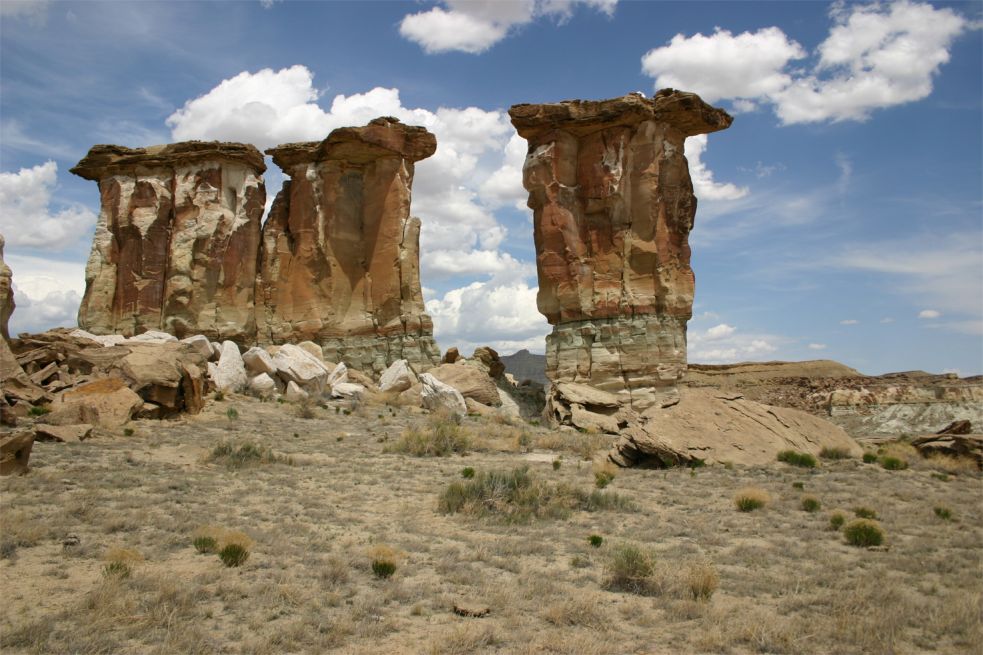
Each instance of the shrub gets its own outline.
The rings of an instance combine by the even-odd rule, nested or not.
[[[112,561],[104,566],[102,572],[105,577],[117,577],[121,579],[127,578],[131,575],[132,571],[131,567],[127,563],[119,561]]]
[[[262,447],[250,442],[235,443],[231,441],[222,441],[214,447],[212,451],[206,458],[206,462],[223,463],[230,469],[238,469],[263,464],[283,463],[289,465],[294,463],[291,458],[275,454],[271,449]]]
[[[945,506],[940,505],[933,508],[934,514],[939,518],[945,521],[951,521],[953,518],[952,510]]]
[[[604,462],[606,463],[594,467],[595,486],[599,489],[603,489],[614,480],[616,473],[616,469],[613,464],[609,462]]]
[[[370,565],[373,573],[377,578],[384,579],[391,577],[396,571],[398,562],[401,558],[401,553],[386,545],[379,544],[373,547],[369,552]]]
[[[42,416],[47,414],[51,412],[50,408],[46,406],[31,406],[28,412],[30,416]]]
[[[791,450],[785,450],[778,453],[777,460],[792,465],[805,468],[814,468],[817,462],[814,456],[807,453],[803,453]]]
[[[312,419],[316,417],[316,404],[308,397],[302,399],[297,405],[297,414],[299,418],[306,419]],[[339,408],[336,406],[335,408],[337,413]]]
[[[529,474],[528,467],[522,467],[507,471],[481,471],[473,479],[451,482],[441,494],[438,501],[438,511],[445,513],[462,513],[478,517],[495,516],[509,523],[520,523],[534,519],[551,519],[566,518],[573,510],[594,511],[607,509],[632,510],[636,507],[631,500],[610,492],[593,491],[587,492],[562,484],[552,484],[535,478]]]
[[[214,393],[213,397],[215,401],[219,401],[220,402],[224,400],[225,399],[225,395],[223,391],[219,390],[218,390]]]
[[[469,479],[473,478],[475,475],[475,469],[471,467],[465,467],[461,472],[462,478]]]
[[[465,454],[470,447],[470,436],[467,430],[450,416],[438,413],[430,417],[428,428],[423,430],[415,427],[409,428],[391,445],[384,448],[384,452],[393,453],[402,453],[418,456],[447,456],[453,453]]]
[[[893,471],[900,470],[908,469],[908,462],[900,458],[892,456],[883,456],[880,460],[880,464],[884,469]]]
[[[610,590],[642,594],[651,593],[654,587],[653,582],[653,577],[655,570],[655,559],[654,554],[633,544],[620,544],[612,549],[605,569],[606,575],[604,582],[604,587]]]
[[[711,562],[707,561],[701,561],[690,564],[686,578],[688,587],[695,601],[708,601],[719,586],[719,576],[715,568]]]
[[[218,542],[214,537],[206,535],[203,535],[194,537],[192,544],[198,552],[204,554],[210,554],[215,553],[218,549]]]
[[[877,454],[870,452],[865,452],[862,457],[862,461],[865,463],[875,463],[877,460]]]
[[[804,483],[800,481],[797,481],[792,483],[792,487],[797,490],[803,490],[804,488]]]
[[[765,491],[756,487],[748,487],[738,491],[734,497],[734,502],[738,510],[742,512],[748,512],[765,507],[770,501],[770,495]]]
[[[878,546],[882,544],[884,539],[884,532],[879,523],[873,520],[860,518],[852,521],[845,526],[843,530],[846,541],[851,545],[859,547],[865,547]]]
[[[817,497],[813,495],[806,495],[801,498],[801,507],[804,511],[812,513],[817,512],[821,507],[821,503]]]
[[[877,513],[874,509],[864,506],[854,507],[854,513],[856,517],[866,519],[878,519]]]
[[[239,413],[235,407],[229,407],[226,413],[228,420],[232,421],[239,419]]]
[[[825,447],[819,452],[819,457],[823,459],[834,460],[840,460],[847,459],[850,457],[848,449],[836,447]]]
[[[133,436],[134,432],[135,431],[131,428],[124,428],[124,436]]]
[[[555,472],[561,468],[561,461],[558,459],[552,461],[552,467]]]
[[[839,531],[846,522],[847,514],[841,510],[835,510],[829,514],[829,526],[831,530]]]
[[[241,544],[237,543],[229,543],[223,547],[218,551],[218,555],[222,562],[227,567],[239,567],[247,560],[250,554],[248,548]]]
[[[949,480],[949,475],[945,473],[939,472],[932,472],[931,475],[932,478],[945,482]]]
[[[588,537],[588,541],[591,546],[595,548],[599,548],[603,543],[604,539],[601,535],[592,534]]]

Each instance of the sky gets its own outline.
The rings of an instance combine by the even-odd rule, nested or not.
[[[736,117],[730,130],[686,140],[698,208],[691,242],[697,292],[688,334],[690,362],[835,359],[868,374],[917,369],[973,375],[983,370],[983,3],[660,2],[580,0],[369,2],[72,2],[4,0],[0,5],[0,231],[6,238],[5,260],[13,270],[16,304],[11,333],[74,324],[99,205],[98,187],[67,172],[97,142],[139,147],[191,139],[246,141],[264,149],[283,142],[323,139],[333,129],[388,114],[428,128],[438,136],[437,154],[417,164],[411,212],[422,219],[421,268],[424,296],[440,348],[491,345],[504,354],[523,348],[542,353],[550,327],[537,310],[532,218],[520,180],[526,145],[508,122],[511,104],[607,98],[668,87],[694,92]],[[280,188],[283,174],[268,161],[268,203]]]

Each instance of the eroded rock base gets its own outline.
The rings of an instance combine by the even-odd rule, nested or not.
[[[615,396],[620,403],[642,412],[675,394],[675,386],[686,371],[686,319],[672,316],[639,315],[567,322],[556,325],[546,340],[546,372],[551,380],[587,385]]]
[[[404,334],[387,336],[370,335],[320,339],[325,361],[343,362],[348,366],[357,370],[381,374],[391,363],[403,359],[407,360],[416,370],[424,371],[439,364],[441,356],[439,349],[433,337],[429,334]]]

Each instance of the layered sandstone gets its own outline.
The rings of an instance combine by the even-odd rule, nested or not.
[[[691,315],[694,286],[688,238],[697,208],[684,151],[685,138],[728,128],[733,119],[725,112],[707,105],[696,95],[666,89],[649,99],[637,93],[602,101],[569,101],[541,105],[519,104],[509,110],[513,125],[530,144],[522,175],[533,214],[539,283],[538,308],[555,328],[547,340],[547,375],[552,381],[584,384],[615,395],[621,403],[642,411],[673,391],[686,369],[686,324]]]
[[[414,163],[435,153],[437,139],[424,128],[405,125],[393,118],[379,118],[362,127],[336,129],[322,142],[285,144],[266,151],[290,178],[278,194],[263,229],[257,295],[258,342],[269,343],[313,341],[322,346],[325,360],[345,362],[357,369],[381,372],[391,363],[402,358],[422,370],[439,363],[439,353],[432,336],[432,322],[424,309],[419,276],[419,219],[409,217]]]
[[[0,233],[0,338],[7,340],[10,339],[8,328],[9,320],[15,308],[12,285],[12,274],[11,270],[4,261],[3,256],[5,241],[3,235]]]
[[[86,289],[79,312],[79,327],[96,334],[119,334],[130,336],[158,329],[180,337],[200,333],[214,340],[231,339],[244,344],[255,336],[254,288],[262,218],[265,202],[263,155],[253,146],[235,143],[193,141],[137,149],[108,145],[95,145],[71,172],[99,183],[101,206],[92,250],[86,268]]]

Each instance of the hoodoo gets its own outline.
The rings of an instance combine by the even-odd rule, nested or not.
[[[377,118],[364,127],[337,128],[324,141],[281,145],[266,151],[290,178],[277,196],[263,230],[257,309],[258,341],[272,343],[314,341],[321,345],[326,359],[348,363],[358,369],[380,372],[393,361],[404,359],[423,370],[437,364],[440,358],[430,317],[425,313],[419,274],[419,219],[409,216],[414,163],[430,156],[436,151],[436,138],[424,128],[404,125],[394,118]]]
[[[674,390],[686,367],[686,323],[691,316],[694,287],[688,238],[697,208],[684,151],[684,138],[728,128],[733,120],[726,112],[709,106],[696,95],[666,89],[650,99],[636,93],[608,100],[515,105],[509,111],[514,127],[530,143],[522,177],[533,213],[539,283],[538,308],[554,327],[547,339],[547,375],[553,383],[581,383],[614,395],[620,403],[641,411]]]
[[[254,146],[236,143],[192,141],[137,149],[111,145],[95,145],[71,172],[99,183],[101,206],[91,253],[86,268],[86,288],[78,316],[79,327],[94,333],[131,336],[149,330],[165,331],[180,337],[201,333],[214,340],[230,339],[246,344],[255,334],[254,296],[256,259],[266,195],[262,175],[266,168],[261,154]]]

